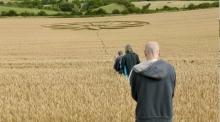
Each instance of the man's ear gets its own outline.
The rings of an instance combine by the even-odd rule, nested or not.
[[[158,54],[160,57],[160,50],[158,50]]]
[[[145,57],[147,57],[147,54],[145,49],[144,52]]]

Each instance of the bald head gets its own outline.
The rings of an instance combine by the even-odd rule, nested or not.
[[[149,60],[154,59],[158,59],[159,58],[160,50],[158,42],[152,41],[150,42],[148,42],[145,46],[145,55],[148,61]]]

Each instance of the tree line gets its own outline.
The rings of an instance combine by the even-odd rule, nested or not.
[[[219,7],[219,3],[218,1],[211,3],[206,2],[196,5],[192,4],[192,3],[187,6],[181,7],[183,8],[171,7],[165,5],[161,8],[154,9],[150,9],[150,3],[149,3],[145,5],[141,8],[136,7],[133,3],[132,5],[132,0],[75,0],[71,1],[65,0],[22,0],[18,2],[7,2],[9,3],[0,2],[0,5],[10,6],[23,7],[30,8],[34,8],[50,10],[58,11],[58,13],[53,15],[54,16],[95,16],[99,15],[104,16],[102,15],[117,14],[129,14],[136,13],[134,14],[147,13],[154,13],[164,11],[172,11],[189,10],[206,8],[215,7]],[[37,13],[32,13],[27,11],[19,13],[19,15],[15,10],[11,10],[9,11],[3,11],[1,12],[1,16],[49,16],[46,12],[42,10]],[[100,7],[111,4],[111,3],[115,3],[121,5],[125,7],[125,9],[121,11],[117,9],[113,9],[112,13],[107,13],[104,9],[100,8]]]

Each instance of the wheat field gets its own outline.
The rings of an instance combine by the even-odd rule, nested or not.
[[[144,56],[143,52],[144,44],[148,41],[158,41],[161,46],[161,57],[174,65],[177,73],[177,83],[174,100],[174,122],[218,122],[218,60],[218,9],[205,9],[199,10],[167,13],[163,13],[140,15],[133,15],[109,17],[83,18],[24,18],[20,17],[0,19],[0,122],[134,122],[134,114],[135,104],[130,95],[130,91],[129,82],[123,77],[114,72],[112,68],[114,57],[118,49],[123,49],[125,45],[129,43],[139,55],[141,60],[144,61]],[[55,25],[64,23],[76,23],[116,21],[138,21],[148,22],[148,24],[137,27],[129,27],[121,29],[84,29],[74,30],[68,27],[61,29],[48,28],[48,25]]]

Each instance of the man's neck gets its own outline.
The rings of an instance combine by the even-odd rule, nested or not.
[[[148,58],[147,61],[156,61],[160,58]]]

